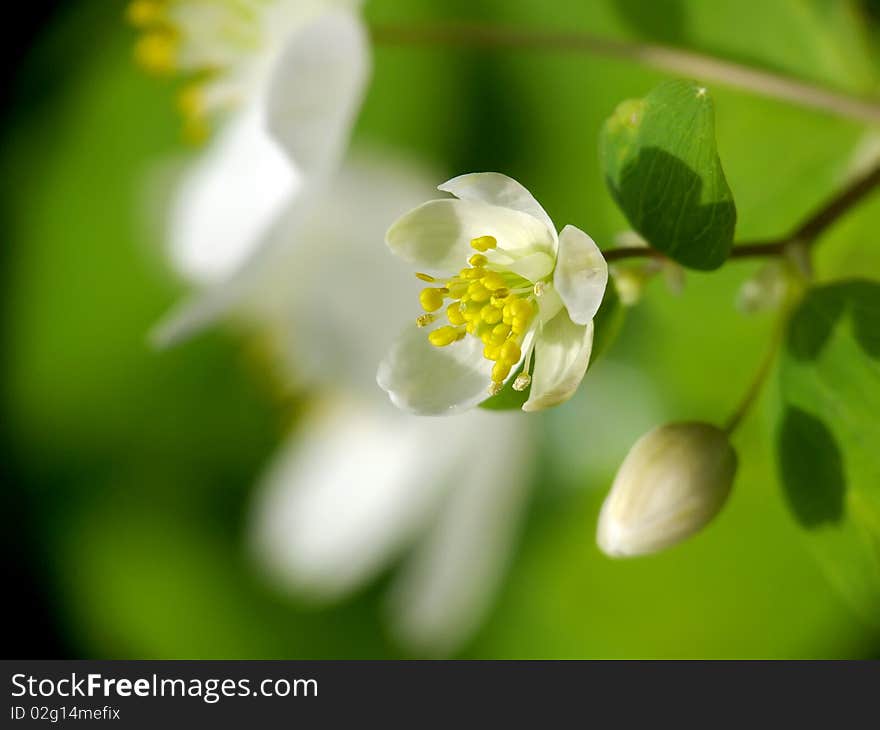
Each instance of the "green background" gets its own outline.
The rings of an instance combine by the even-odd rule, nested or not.
[[[283,597],[259,579],[243,548],[246,511],[254,478],[296,418],[296,403],[279,401],[249,344],[219,329],[178,349],[157,353],[146,345],[146,332],[183,290],[163,263],[156,219],[163,192],[153,173],[157,162],[183,152],[170,87],[142,75],[130,61],[133,33],[123,25],[121,10],[103,1],[70,2],[25,59],[4,130],[2,154],[5,239],[2,390],[4,529],[9,557],[36,587],[40,617],[28,631],[57,631],[63,651],[78,657],[196,658],[401,657],[385,630],[382,600],[387,576],[335,607],[305,606]],[[735,405],[763,354],[773,315],[742,316],[733,307],[739,284],[760,264],[736,261],[711,274],[690,273],[681,297],[655,281],[572,402],[540,416],[541,465],[522,534],[494,608],[460,656],[470,658],[860,657],[880,655],[880,640],[827,582],[787,507],[775,472],[774,439],[778,393],[771,386],[734,438],[742,463],[730,503],[710,529],[659,556],[623,562],[606,559],[593,543],[597,513],[616,466],[636,437],[659,422],[686,419],[722,420]],[[621,61],[557,51],[376,47],[374,78],[355,135],[355,145],[382,144],[424,160],[442,176],[483,169],[509,173],[528,186],[557,222],[580,226],[605,248],[627,224],[605,188],[598,162],[598,133],[620,100],[642,96],[667,75]],[[676,44],[861,94],[873,92],[880,77],[873,41],[877,30],[861,5],[833,1],[735,0],[712,2],[370,0],[366,17],[375,23],[464,19]],[[784,233],[832,192],[880,138],[864,125],[712,84],[719,152],[738,210],[737,240],[762,239]],[[880,275],[880,199],[871,199],[837,225],[819,244],[818,278]]]

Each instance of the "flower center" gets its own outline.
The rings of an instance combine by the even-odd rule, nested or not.
[[[544,282],[534,283],[513,272],[494,269],[485,253],[497,247],[497,239],[488,235],[474,238],[470,244],[477,252],[468,258],[468,265],[438,287],[427,287],[420,292],[419,300],[425,312],[415,320],[419,327],[426,327],[444,317],[448,323],[433,330],[428,334],[429,343],[437,347],[450,346],[469,335],[479,338],[483,344],[483,357],[494,363],[491,372],[490,395],[499,393],[511,370],[522,358],[522,349],[525,338],[531,328],[538,310],[538,297],[543,296]],[[531,356],[530,348],[522,373],[515,379],[513,386],[515,390],[524,390],[532,380],[528,374]],[[437,279],[427,274],[417,273],[418,279],[430,283],[438,283]]]
[[[178,93],[178,107],[184,122],[184,135],[190,142],[203,142],[210,133],[210,118],[216,112],[233,107],[240,102],[242,96],[240,66],[243,59],[253,55],[264,43],[264,21],[261,13],[272,0],[131,0],[127,10],[128,21],[141,32],[134,48],[135,61],[148,73],[169,77],[179,75],[187,80]]]

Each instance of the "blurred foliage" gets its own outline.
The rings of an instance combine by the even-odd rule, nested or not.
[[[381,586],[374,586],[337,608],[307,607],[277,595],[253,575],[242,535],[253,480],[296,413],[265,388],[259,360],[227,333],[213,333],[174,351],[156,353],[145,345],[145,333],[181,292],[164,267],[149,182],[159,162],[183,156],[170,88],[141,76],[130,62],[131,35],[103,1],[73,2],[33,51],[20,79],[21,98],[3,145],[3,193],[10,249],[3,307],[3,411],[12,476],[3,486],[23,502],[25,519],[6,525],[11,541],[51,596],[51,608],[78,657],[376,657],[396,655],[382,628]],[[761,356],[772,325],[768,314],[744,319],[733,307],[737,287],[756,265],[736,262],[713,274],[690,274],[681,298],[655,285],[624,323],[621,337],[590,374],[574,401],[541,417],[543,476],[535,485],[530,516],[497,604],[464,657],[856,657],[878,653],[879,640],[828,586],[806,549],[775,476],[773,397],[765,398],[735,438],[742,464],[729,505],[712,527],[691,541],[656,557],[617,563],[602,556],[593,543],[597,512],[616,463],[653,419],[721,419],[732,409]],[[642,96],[666,76],[618,60],[552,52],[377,47],[374,78],[356,134],[356,143],[399,147],[449,173],[495,168],[525,182],[555,220],[584,228],[604,247],[628,225],[604,188],[596,143],[601,125],[621,100]],[[878,78],[873,30],[852,2],[781,0],[535,3],[527,0],[370,0],[367,13],[375,23],[460,18],[674,43],[853,91],[874,91]],[[874,134],[858,124],[713,85],[719,153],[739,210],[738,239],[766,238],[786,232],[872,153]],[[880,220],[880,201],[871,199],[820,242],[819,276],[826,280],[849,274],[880,276],[880,252],[873,239]]]
[[[778,439],[780,476],[790,508],[799,524],[809,533],[813,547],[835,583],[867,620],[880,628],[880,458],[877,450],[880,404],[880,284],[863,280],[851,280],[814,289],[792,317],[780,370],[780,384],[783,408]]]

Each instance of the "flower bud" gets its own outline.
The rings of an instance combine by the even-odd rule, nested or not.
[[[597,537],[599,546],[608,556],[621,557],[652,553],[678,543],[701,529],[720,511],[730,491],[736,470],[737,457],[724,431],[707,423],[689,422],[663,425],[642,436],[631,449],[620,468],[600,513]]]

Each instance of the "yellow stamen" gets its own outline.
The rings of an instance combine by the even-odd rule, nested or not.
[[[508,340],[501,346],[501,358],[506,361],[514,363],[518,362],[521,357],[521,350],[518,344],[512,340]]]
[[[420,292],[419,299],[423,309],[427,312],[434,312],[442,307],[444,299],[443,295],[446,290],[435,288],[425,288]]]
[[[471,300],[477,302],[487,302],[490,297],[490,292],[479,282],[474,282],[469,287],[467,293]]]
[[[419,328],[423,328],[431,324],[436,320],[436,315],[428,313],[421,315],[416,319],[416,323]]]
[[[455,325],[463,325],[467,322],[461,309],[461,305],[454,302],[447,307],[446,312],[450,324]]]
[[[474,254],[468,259],[468,263],[473,267],[484,267],[488,262],[487,257],[481,254]]]
[[[491,376],[493,381],[498,382],[503,382],[509,374],[513,364],[503,359],[496,362],[492,369]]]
[[[169,75],[175,71],[177,62],[177,40],[173,33],[165,31],[154,31],[142,36],[136,43],[134,49],[134,56],[137,63],[148,72],[160,75]]]
[[[164,3],[154,0],[135,0],[128,5],[126,12],[126,17],[129,23],[135,27],[142,28],[152,25],[164,20]]]
[[[483,322],[494,325],[500,322],[502,317],[502,314],[501,310],[491,305],[484,306],[481,310],[481,318]]]
[[[432,283],[436,281],[436,279],[430,275],[422,272],[417,272],[415,275],[418,279],[425,282]]]
[[[459,339],[459,330],[451,326],[445,326],[433,331],[428,335],[429,342],[436,347],[442,347],[447,346]]]
[[[478,251],[483,252],[497,247],[497,240],[492,235],[484,235],[471,240],[471,246]]]
[[[490,271],[480,280],[483,286],[490,291],[495,291],[504,289],[506,287],[506,283],[503,277],[498,272]]]

